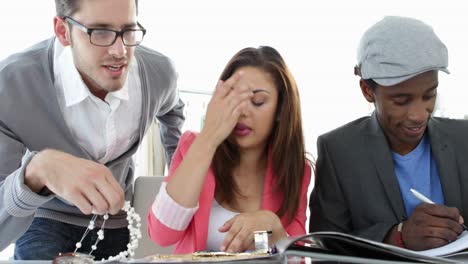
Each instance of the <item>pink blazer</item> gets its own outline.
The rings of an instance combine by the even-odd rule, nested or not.
[[[199,207],[187,229],[183,231],[174,230],[161,223],[154,215],[150,207],[147,219],[149,236],[153,241],[161,246],[168,246],[177,243],[174,254],[182,254],[205,250],[206,248],[208,229],[208,224],[211,206],[214,198],[215,184],[215,180],[212,169],[210,168],[200,195]],[[305,167],[299,208],[297,214],[292,222],[286,226],[286,220],[284,216],[281,220],[285,229],[289,235],[300,235],[306,233],[305,229],[307,200],[307,192],[311,176],[311,166],[307,163]],[[273,189],[275,180],[273,174],[271,164],[269,161],[267,168],[262,201],[261,208],[275,212],[278,210],[283,199],[282,195],[275,193]],[[177,149],[174,154],[172,160],[169,175],[165,180],[166,182],[172,176],[184,157],[197,135],[192,132],[185,132],[180,139]]]

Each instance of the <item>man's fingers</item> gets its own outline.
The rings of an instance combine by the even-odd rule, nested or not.
[[[109,211],[109,205],[102,194],[101,193],[95,186],[87,188],[86,187],[86,191],[84,194],[88,200],[89,200],[93,207],[93,208],[97,214],[104,214]]]
[[[43,183],[53,192],[58,196],[62,197],[76,206],[85,214],[90,214],[93,210],[100,214],[109,213],[117,213],[123,206],[125,195],[123,190],[119,183],[115,180],[110,170],[103,165],[96,162],[80,158],[74,156],[60,151],[50,150],[43,150],[37,157],[38,166],[41,167]]]
[[[428,237],[430,238],[426,238],[424,242],[426,250],[427,249],[437,248],[448,244],[450,242],[455,240],[447,240],[442,238],[432,237]]]
[[[463,230],[459,222],[459,215],[453,220],[453,216],[459,213],[457,209],[448,207],[442,205],[422,204],[417,206],[404,228],[404,238],[407,239],[405,242],[409,249],[422,250],[434,248],[442,246],[456,240]]]
[[[430,228],[426,228],[424,231],[424,235],[426,238],[430,238],[441,239],[447,242],[454,241],[458,238],[458,234],[454,231],[448,228],[441,228],[434,227]]]
[[[454,232],[458,235],[463,231],[463,229],[459,222],[460,218],[459,210],[457,208],[440,205],[429,204],[425,204],[414,210],[418,212],[416,220],[418,222],[425,222],[425,225],[436,228],[443,228],[448,229]]]
[[[460,214],[458,209],[453,207],[448,207],[443,205],[431,204],[423,204],[417,207],[418,208],[422,210],[426,213],[433,216],[440,217],[450,218],[451,219],[458,222],[459,220]]]
[[[457,236],[463,232],[463,228],[460,223],[451,219],[447,218],[441,218],[439,221],[438,226],[439,226],[445,229],[449,230],[457,235]]]
[[[74,197],[73,196],[73,200],[70,200],[83,214],[88,215],[92,213],[93,208],[92,204],[83,196],[82,195]]]
[[[101,184],[98,188],[99,191],[103,196],[109,206],[108,210],[110,214],[114,214],[118,213],[123,206],[124,201],[124,197],[123,192],[120,187],[117,189],[113,186],[110,184]]]
[[[107,176],[105,178],[107,183],[109,183],[113,188],[116,192],[121,192],[122,194],[124,193],[122,187],[116,180],[113,176],[109,169],[107,167],[105,168],[108,172]]]
[[[109,175],[111,175],[104,178],[106,179],[105,184],[102,185],[99,189],[102,194],[103,194],[109,205],[110,206],[109,211],[110,214],[115,214],[119,212],[122,208],[124,204],[125,200],[125,195],[124,191],[120,185],[115,179],[109,171]]]

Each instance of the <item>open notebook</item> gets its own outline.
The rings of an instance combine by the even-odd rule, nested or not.
[[[231,263],[267,263],[271,264],[278,263],[290,263],[288,257],[292,256],[305,257],[310,257],[312,260],[329,261],[344,263],[395,263],[402,262],[406,263],[410,262],[427,263],[456,263],[468,261],[468,252],[461,251],[468,248],[468,232],[463,233],[458,240],[440,248],[424,251],[414,251],[338,232],[316,232],[300,236],[293,236],[280,241],[276,245],[277,252],[273,254],[252,252],[244,253],[206,252],[198,252],[191,254],[178,255],[162,254],[151,255],[141,259],[137,259],[121,262],[124,263],[175,263],[179,262],[190,263],[199,263],[218,262],[226,264]],[[299,258],[299,262],[293,263],[301,263]]]
[[[460,254],[463,250],[468,249],[468,232],[464,232],[457,240],[445,246],[439,248],[423,251],[414,251],[346,234],[337,232],[316,232],[301,236],[292,237],[278,242],[277,247],[279,253],[285,255],[307,256],[311,257],[320,255],[323,259],[330,255],[330,260],[336,260],[336,256],[342,256],[342,260],[356,258],[369,259],[372,264],[372,260],[401,261],[405,261],[427,263],[453,263],[461,260],[468,261],[468,252]]]

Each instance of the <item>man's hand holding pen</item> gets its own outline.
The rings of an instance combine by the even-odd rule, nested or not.
[[[453,207],[448,207],[444,205],[421,203],[414,210],[412,215],[404,222],[402,232],[402,238],[406,248],[414,250],[423,250],[435,248],[446,245],[452,241],[456,240],[463,231],[462,225],[463,221],[458,209]]]
[[[457,239],[462,232],[467,229],[464,224],[464,220],[457,208],[436,204],[431,200],[419,192],[413,189],[410,189],[411,193],[422,202],[414,210],[409,219],[403,222],[403,227],[401,230],[401,237],[406,248],[414,250],[423,250],[435,248],[445,245]]]

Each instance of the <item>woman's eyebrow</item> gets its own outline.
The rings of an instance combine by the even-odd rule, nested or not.
[[[262,89],[257,89],[253,91],[251,91],[255,94],[261,92],[265,92],[269,94],[270,94],[270,92],[266,90]]]

